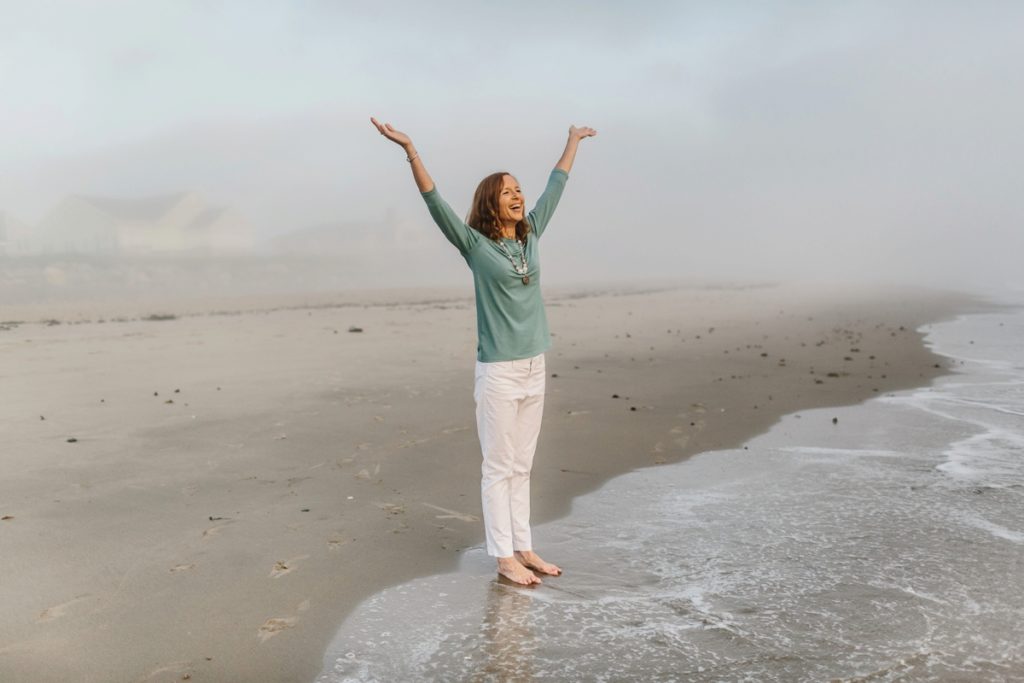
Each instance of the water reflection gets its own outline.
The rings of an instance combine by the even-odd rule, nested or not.
[[[535,674],[534,657],[537,647],[536,633],[531,618],[531,607],[534,601],[528,589],[507,585],[504,581],[496,579],[487,585],[486,605],[481,631],[484,659],[470,679],[475,682],[484,681],[515,681],[532,680]]]

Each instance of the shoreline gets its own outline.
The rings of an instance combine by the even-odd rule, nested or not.
[[[358,311],[368,334],[343,336],[354,308],[285,309],[218,318],[186,316],[170,322],[125,322],[131,331],[119,335],[129,370],[103,386],[104,408],[132,397],[142,405],[121,407],[144,429],[128,430],[83,403],[98,387],[76,390],[62,427],[76,426],[87,462],[55,491],[32,461],[4,459],[21,491],[6,491],[5,528],[20,559],[44,560],[51,551],[28,538],[73,507],[93,548],[79,550],[87,570],[28,581],[1,628],[0,671],[16,680],[32,671],[36,680],[181,680],[313,680],[336,629],[361,600],[390,585],[455,568],[460,550],[480,544],[477,448],[472,418],[472,297],[457,303],[402,304]],[[687,289],[582,298],[547,297],[555,345],[549,353],[548,398],[533,482],[533,524],[538,525],[569,514],[573,500],[625,472],[743,443],[789,414],[812,408],[855,404],[882,393],[925,385],[947,372],[942,359],[924,346],[918,326],[991,306],[972,296],[930,292],[798,291],[780,286],[749,289]],[[18,450],[34,450],[53,469],[66,460],[65,443],[41,445],[38,424],[7,411]],[[84,345],[77,372],[86,372],[111,336],[77,340],[81,325],[31,328],[50,343]],[[118,520],[140,546],[134,553],[108,541],[102,526]],[[22,372],[3,371],[25,387],[47,357],[36,344]],[[141,377],[133,364],[156,354],[165,361],[163,371]],[[143,403],[140,383],[185,404]],[[128,573],[115,573],[96,551],[133,565]],[[166,615],[168,609],[178,617],[154,626],[140,611]],[[0,333],[0,345],[27,333],[28,327]],[[261,345],[253,352],[234,348],[255,335]],[[127,669],[102,670],[114,652]],[[118,618],[130,624],[112,650]],[[140,446],[160,456],[130,457]],[[343,355],[330,345],[344,341]],[[41,674],[28,667],[46,662]]]
[[[1013,417],[1022,397],[1011,389],[1021,370],[1012,341],[1023,320],[1018,309],[966,315],[923,327],[929,347],[955,363],[955,371],[927,386],[875,397],[854,405],[806,410],[787,416],[740,447],[704,452],[666,468],[633,470],[608,481],[592,493],[574,499],[571,514],[534,528],[552,554],[578,569],[535,590],[516,589],[494,579],[493,562],[479,545],[463,553],[458,568],[393,586],[363,601],[342,625],[326,655],[319,681],[526,678],[640,680],[685,677],[703,681],[750,677],[760,680],[855,679],[880,672],[982,681],[1021,673],[1018,596],[1001,580],[1020,563],[1020,469],[999,446],[1022,437]],[[431,614],[429,619],[403,619],[404,614]]]

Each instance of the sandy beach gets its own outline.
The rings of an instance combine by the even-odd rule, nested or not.
[[[338,626],[362,599],[390,585],[454,568],[462,550],[482,543],[479,503],[479,458],[472,399],[475,323],[471,292],[461,289],[233,300],[6,308],[0,321],[0,468],[0,570],[3,574],[0,620],[0,681],[310,681],[319,673],[323,654]],[[570,515],[573,499],[621,473],[743,443],[790,413],[817,407],[853,404],[890,391],[925,385],[949,369],[922,344],[918,326],[985,306],[970,296],[925,290],[752,284],[692,284],[644,290],[550,290],[546,297],[554,344],[548,356],[547,406],[532,482],[534,523]]]

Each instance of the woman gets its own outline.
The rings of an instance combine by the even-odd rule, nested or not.
[[[370,118],[381,134],[404,148],[415,181],[435,222],[450,242],[457,247],[474,274],[478,343],[474,393],[478,433],[483,454],[481,494],[488,554],[497,558],[498,573],[518,584],[529,585],[542,583],[534,572],[555,576],[562,574],[560,568],[544,560],[533,551],[529,522],[529,479],[543,411],[545,376],[544,353],[550,346],[550,337],[539,285],[539,241],[557,205],[581,139],[597,134],[593,128],[570,126],[567,145],[534,209],[526,214],[523,194],[515,177],[502,171],[484,178],[478,186],[468,218],[464,223],[439,194],[409,136]]]

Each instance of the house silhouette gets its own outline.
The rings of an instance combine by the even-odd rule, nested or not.
[[[75,195],[67,197],[55,206],[35,228],[29,253],[106,254],[143,254],[150,253],[247,251],[255,246],[251,228],[240,214],[229,208],[212,206],[196,193],[178,194],[128,199]]]

